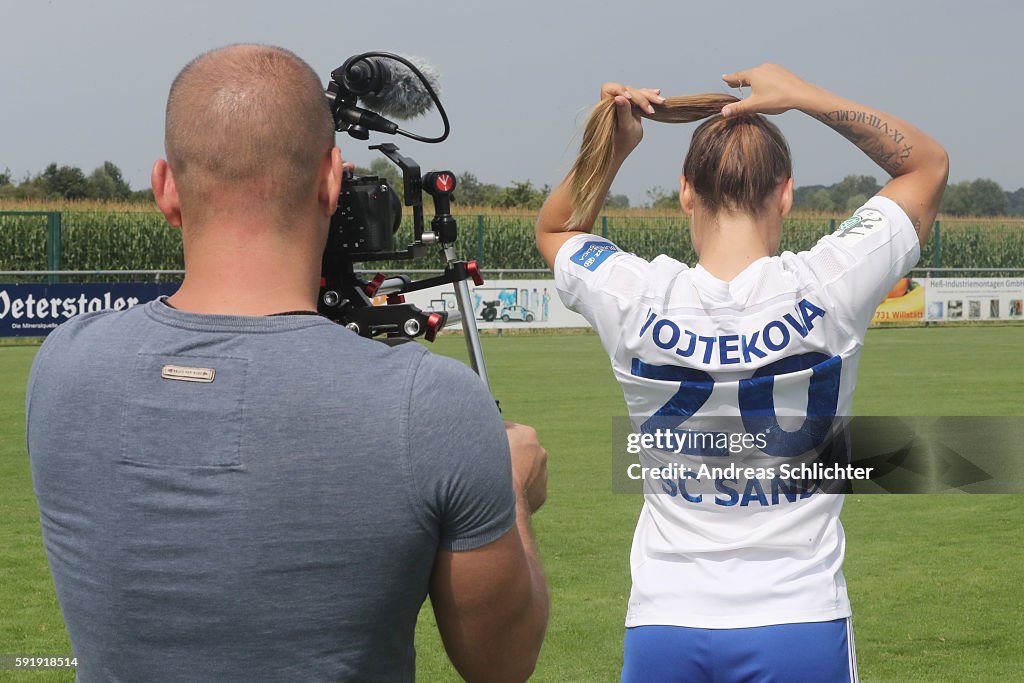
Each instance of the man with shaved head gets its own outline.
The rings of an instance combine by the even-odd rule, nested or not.
[[[182,229],[186,276],[174,296],[125,311],[82,314],[51,333],[34,362],[27,398],[29,449],[47,556],[78,667],[78,681],[407,681],[415,679],[414,625],[429,593],[445,648],[459,673],[469,680],[525,680],[535,665],[547,620],[547,590],[529,530],[529,517],[546,498],[546,455],[530,427],[503,424],[482,383],[464,366],[409,344],[394,348],[365,339],[315,314],[321,258],[343,175],[330,109],[316,73],[293,53],[271,46],[237,45],[204,54],[186,66],[171,86],[166,119],[166,159],[155,162],[152,177],[156,202],[170,224]]]
[[[312,184],[317,161],[334,145],[332,118],[317,74],[306,64],[284,49],[255,46],[236,46],[200,56],[185,67],[173,82],[167,105],[165,150],[180,176],[188,172],[206,172],[208,181],[234,182],[264,177],[268,171],[293,188]]]

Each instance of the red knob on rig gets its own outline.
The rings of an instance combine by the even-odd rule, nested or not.
[[[481,273],[478,265],[476,261],[472,260],[466,264],[466,268],[476,286],[480,286],[484,284],[484,280]]]
[[[386,278],[386,274],[378,272],[373,280],[365,285],[364,290],[367,296],[374,297],[377,291]]]
[[[434,341],[439,330],[443,327],[445,316],[439,313],[435,312],[428,315],[424,337],[426,341],[430,342]]]

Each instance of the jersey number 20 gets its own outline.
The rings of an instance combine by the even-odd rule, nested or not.
[[[738,382],[739,409],[745,430],[749,433],[763,433],[767,445],[760,450],[771,456],[792,457],[805,453],[821,444],[828,435],[837,412],[842,362],[841,357],[812,352],[783,358],[760,368],[749,378]],[[712,394],[715,382],[708,372],[686,367],[654,365],[633,358],[631,370],[633,376],[649,379],[679,382],[679,390],[641,426],[641,431],[646,433],[664,425],[666,418],[683,418],[676,423],[679,428],[702,407]],[[785,383],[785,376],[809,369],[812,373],[808,388],[806,416],[802,425],[792,432],[782,429],[776,416],[774,396],[776,378]]]

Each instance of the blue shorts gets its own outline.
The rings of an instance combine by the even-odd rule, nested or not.
[[[851,619],[846,618],[825,622],[798,623],[734,629],[712,629],[671,626],[640,626],[626,629],[624,664],[621,679],[622,683],[858,683]]]

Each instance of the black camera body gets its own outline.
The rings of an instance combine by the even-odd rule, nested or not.
[[[327,250],[332,258],[351,257],[358,254],[375,254],[395,251],[395,234],[400,227],[402,215],[402,202],[398,195],[385,179],[375,176],[356,176],[346,171],[343,181],[337,210],[331,219]]]
[[[418,163],[400,154],[396,145],[386,143],[370,147],[381,152],[403,171],[402,200],[386,180],[378,176],[356,176],[347,171],[344,177],[338,208],[332,217],[323,259],[318,312],[363,336],[413,337],[422,335],[431,341],[449,321],[452,311],[423,311],[405,302],[402,294],[447,284],[456,285],[457,296],[468,298],[468,290],[461,292],[468,278],[481,285],[482,280],[476,263],[457,260],[453,247],[457,237],[457,225],[450,213],[451,196],[456,186],[456,177],[450,171],[433,171],[422,176]],[[449,262],[440,276],[413,281],[403,275],[390,278],[379,272],[370,281],[359,277],[355,269],[357,263],[390,260],[410,260],[424,255],[429,245],[440,246]],[[413,241],[403,249],[395,249],[395,234],[401,224],[403,203],[412,207]],[[435,214],[427,231],[424,222],[422,196],[424,192],[433,199]],[[386,295],[387,305],[373,305],[380,294]]]

